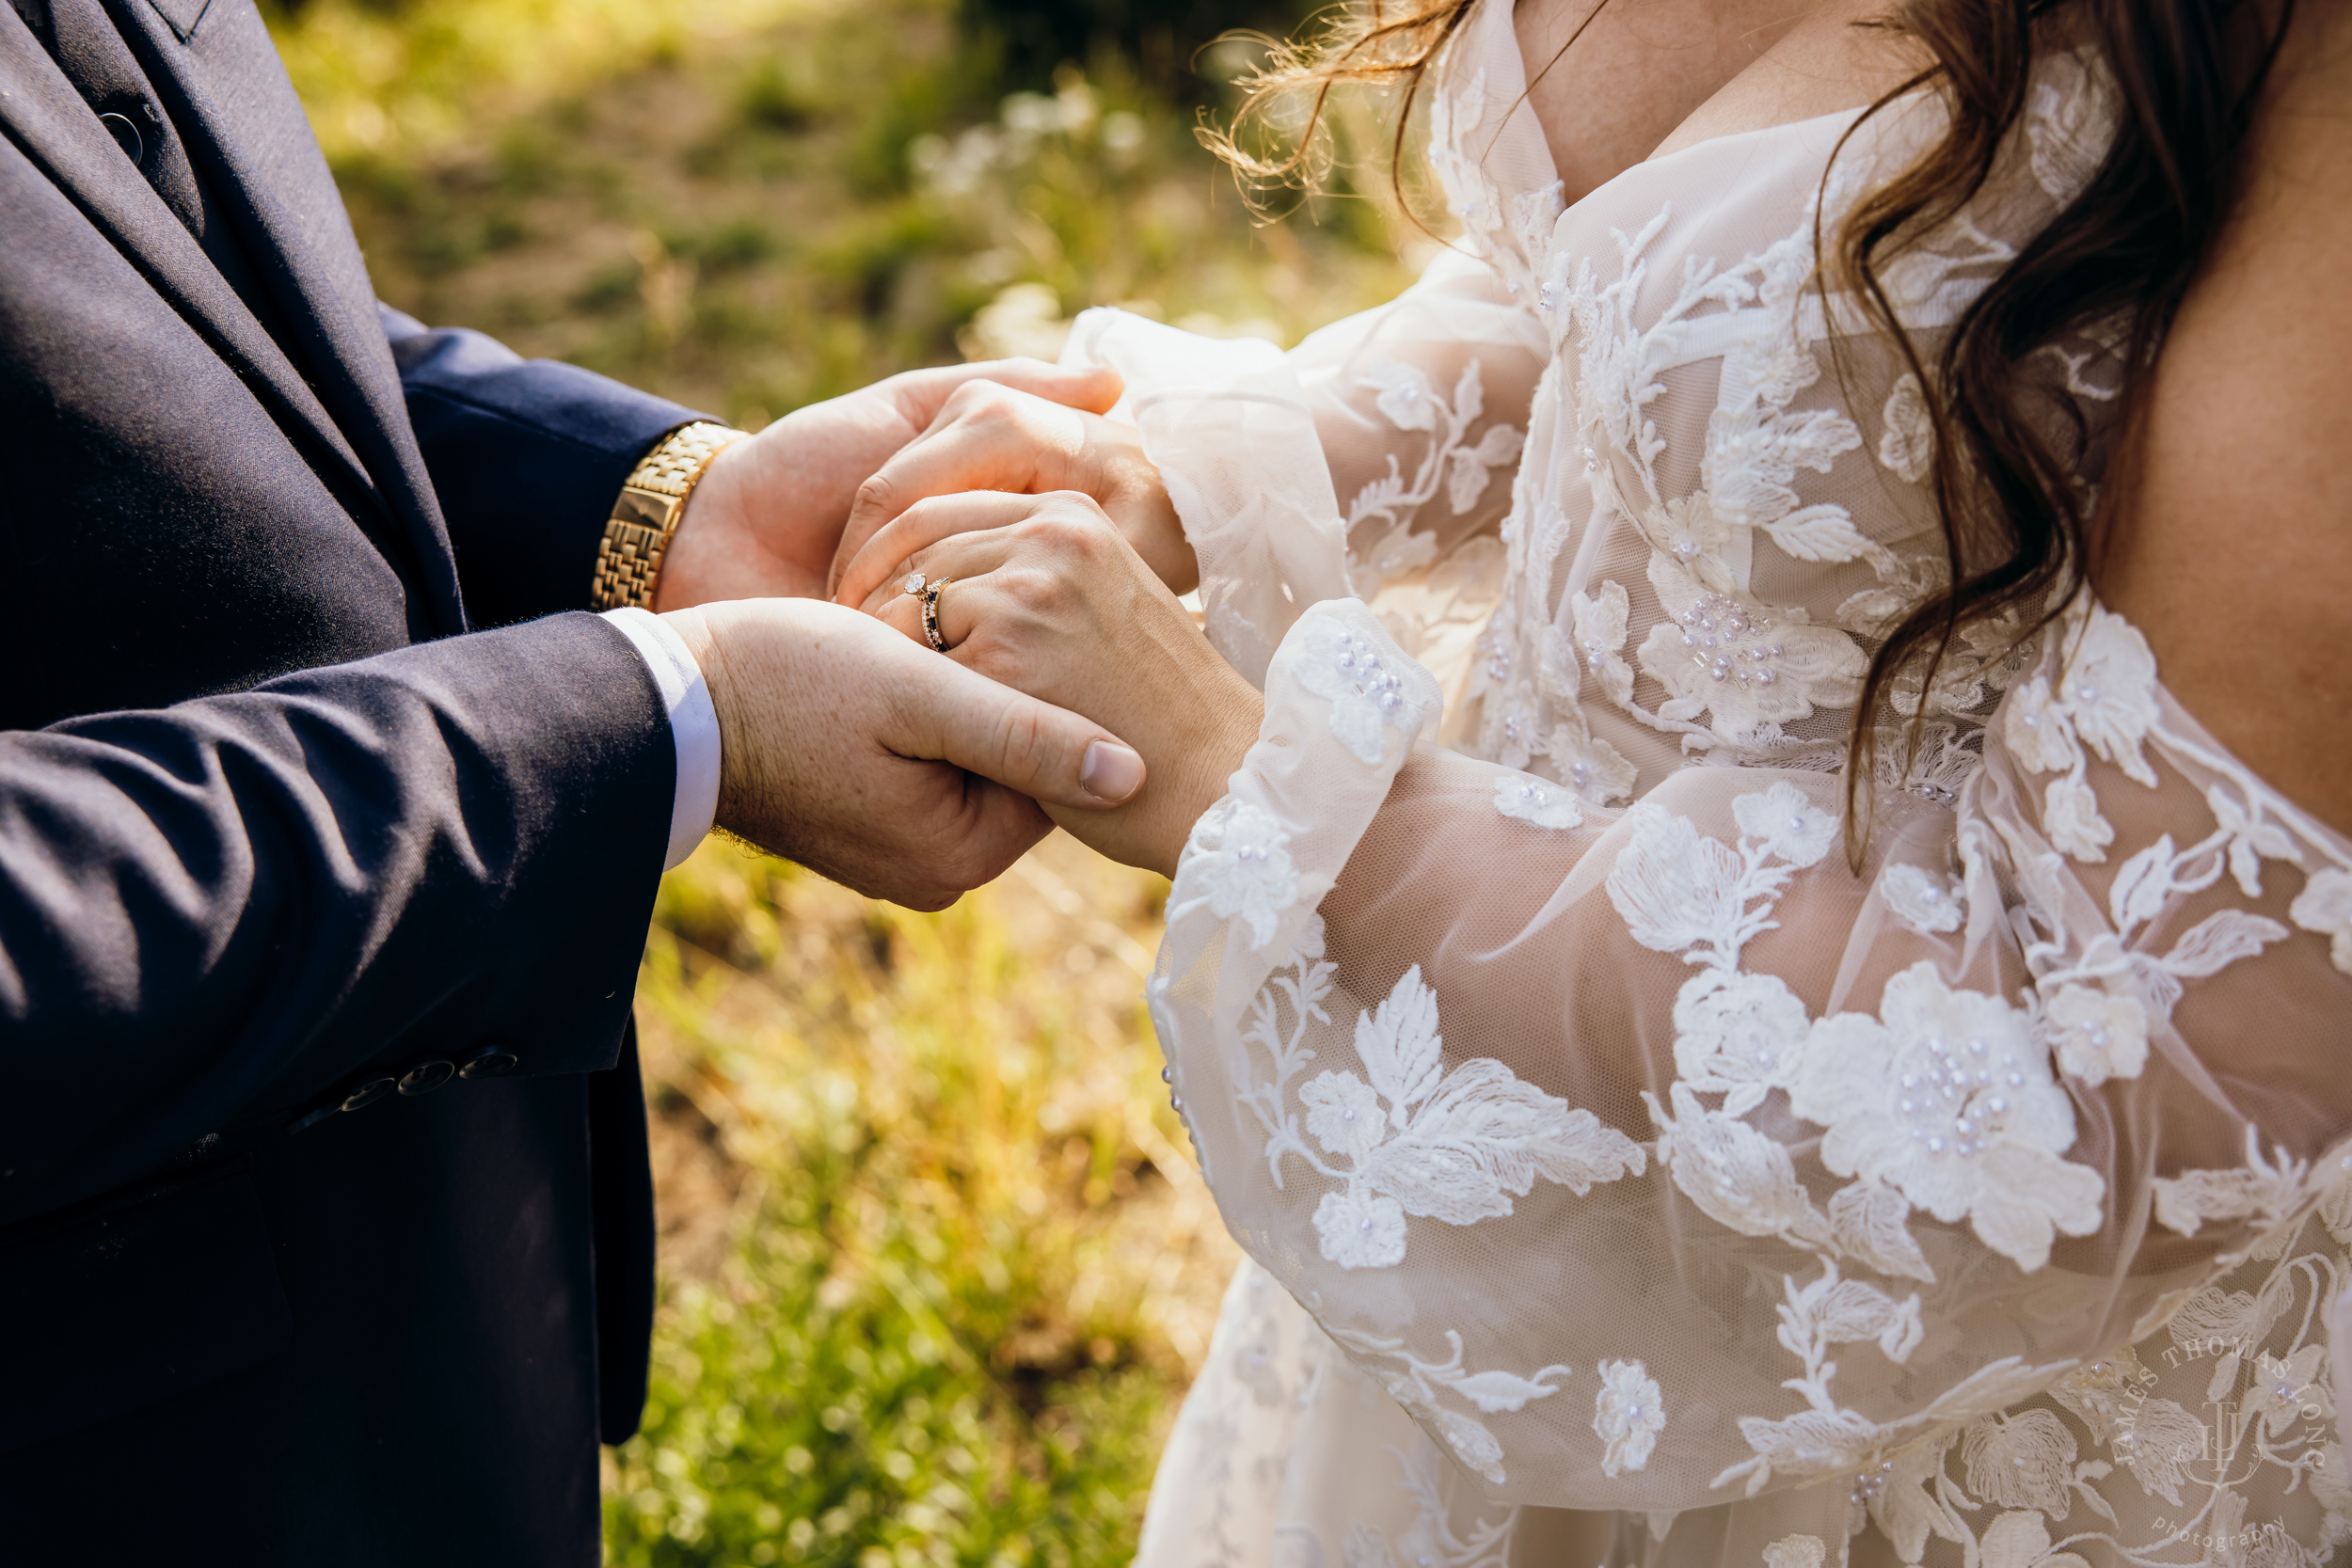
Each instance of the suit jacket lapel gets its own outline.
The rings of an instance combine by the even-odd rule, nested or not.
[[[332,177],[252,0],[104,0],[159,93],[227,220],[235,225],[253,266],[297,341],[291,345],[316,396],[372,483],[373,493],[406,536],[412,582],[422,590],[439,631],[465,629],[453,555],[406,412],[405,398],[364,264]]]
[[[0,123],[58,186],[253,388],[338,492],[365,498],[360,504],[377,506],[367,467],[308,384],[213,265],[192,235],[135,171],[12,8],[0,7]]]

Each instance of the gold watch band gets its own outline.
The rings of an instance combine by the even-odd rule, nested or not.
[[[748,433],[712,422],[699,421],[680,427],[660,441],[630,474],[614,503],[596,557],[591,594],[592,609],[600,611],[630,606],[650,609],[662,561],[693,487],[720,450]]]

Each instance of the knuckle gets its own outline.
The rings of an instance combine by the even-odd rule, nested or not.
[[[869,477],[859,485],[852,505],[853,514],[888,514],[891,498],[897,493],[897,483],[886,471],[880,471]]]
[[[958,531],[951,526],[942,525],[934,521],[943,512],[948,513],[950,525],[953,520],[953,509],[960,497],[930,495],[916,497],[907,500],[895,519],[903,532],[894,533],[894,538],[915,537],[927,541],[920,548],[927,548]]]
[[[977,378],[961,384],[950,400],[948,410],[957,420],[984,423],[1001,420],[1010,414],[1013,395],[1010,388],[992,379]]]
[[[1116,527],[1101,505],[1092,496],[1078,492],[1057,492],[1051,499],[1054,514],[1067,532],[1071,548],[1089,551],[1099,549],[1117,537]]]
[[[955,650],[960,661],[975,673],[999,683],[1009,685],[1020,673],[1020,664],[1011,656],[1010,650],[995,639],[976,634]]]
[[[1038,708],[1028,704],[1012,705],[1000,723],[999,750],[1009,779],[1026,782],[1039,776],[1051,746]]]
[[[1028,525],[1028,530],[1039,545],[1057,552],[1066,552],[1082,549],[1087,546],[1086,529],[1082,519],[1074,516],[1068,510],[1048,505],[1041,509]]]
[[[1064,598],[1068,587],[1060,573],[1044,567],[1026,566],[1003,568],[998,575],[1002,578],[1001,590],[1013,604],[1032,613],[1050,613]]]
[[[914,596],[902,594],[896,579],[903,571],[921,571],[928,577],[936,577],[945,554],[942,542],[925,545],[906,552],[891,569],[890,576],[885,578],[881,591],[903,600],[908,607],[910,614],[919,618],[919,600]]]

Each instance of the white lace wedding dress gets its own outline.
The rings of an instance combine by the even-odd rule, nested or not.
[[[2305,1564],[2352,1536],[2352,1500],[2326,1362],[2326,1310],[2352,1279],[2352,847],[2238,765],[2166,692],[2140,633],[2092,602],[2014,653],[2004,626],[1973,630],[1931,690],[1902,689],[1882,726],[1927,706],[1929,745],[1909,775],[1878,780],[1866,872],[1850,875],[1839,842],[1840,768],[1867,650],[1943,569],[1919,388],[1846,302],[1811,293],[1815,236],[1936,129],[1927,98],[1871,119],[1831,164],[1854,112],[1719,139],[1639,166],[1564,212],[1502,0],[1483,0],[1441,66],[1432,151],[1478,259],[1447,261],[1396,303],[1318,333],[1294,352],[1200,340],[1111,311],[1081,318],[1072,355],[1114,363],[1201,559],[1210,636],[1266,693],[1263,735],[1184,854],[1151,1003],[1184,1116],[1246,1263],[1159,1473],[1140,1560],[1150,1568],[1272,1562],[1375,1568],[1540,1564]],[[1989,194],[1890,278],[1923,351],[2094,166],[2109,119],[2098,71],[2067,55],[2040,72],[2028,121]],[[2094,485],[2106,450],[2118,366],[2096,335],[2037,358],[2076,417],[2077,468]]]

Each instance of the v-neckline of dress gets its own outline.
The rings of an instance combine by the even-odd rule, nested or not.
[[[1452,49],[1465,51],[1442,64],[1431,128],[1431,158],[1471,240],[1488,250],[1513,285],[1533,282],[1561,220],[1660,175],[1682,167],[1699,154],[1720,155],[1725,149],[1795,136],[1842,120],[1851,122],[1870,111],[1867,103],[1718,135],[1635,162],[1568,203],[1547,138],[1527,94],[1526,70],[1507,5],[1483,0]],[[1476,181],[1492,200],[1483,201],[1457,188],[1464,179]],[[1498,101],[1506,105],[1502,125],[1488,129],[1486,119]],[[1469,106],[1448,101],[1472,91],[1484,102]],[[1486,79],[1502,77],[1500,94]]]

